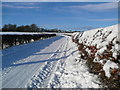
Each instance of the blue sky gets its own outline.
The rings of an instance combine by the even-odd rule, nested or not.
[[[1,0],[4,2],[118,2],[120,0]]]
[[[3,2],[2,5],[2,13],[3,25],[5,24],[9,24],[26,25],[35,23],[36,24],[40,27],[49,28],[47,29],[55,28],[67,30],[85,30],[95,28],[108,26],[113,25],[118,23],[118,19],[117,21],[118,16],[117,3],[109,2],[110,3],[100,2],[35,2]]]

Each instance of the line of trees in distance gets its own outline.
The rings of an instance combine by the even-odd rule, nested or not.
[[[68,31],[57,29],[47,29],[38,27],[36,24],[26,25],[18,26],[15,24],[5,24],[2,28],[2,32],[54,32],[65,33],[69,33],[73,31]]]

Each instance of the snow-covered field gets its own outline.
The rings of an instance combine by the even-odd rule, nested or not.
[[[40,32],[42,33],[38,32],[33,32],[35,33],[31,32],[0,32],[0,35],[31,35],[44,34],[55,34],[60,36],[64,34],[68,35],[72,35],[74,33],[61,33],[49,32]]]
[[[27,44],[17,46],[13,47],[3,50],[2,56],[3,62],[2,61],[3,66],[2,77],[2,87],[5,88],[34,88],[49,87],[67,88],[97,88],[101,87],[101,83],[100,83],[98,78],[96,75],[89,73],[88,68],[87,68],[84,60],[81,60],[79,63],[79,52],[76,44],[72,42],[72,38],[67,36],[59,36],[57,37],[50,38],[48,39],[42,40]]]
[[[0,32],[0,35],[32,35],[37,34],[41,34],[43,33],[38,33],[26,32]]]

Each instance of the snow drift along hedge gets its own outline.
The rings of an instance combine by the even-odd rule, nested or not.
[[[118,25],[113,25],[113,26],[102,28],[95,29],[87,31],[81,32],[77,32],[73,34],[73,41],[77,43],[79,47],[78,48],[80,51],[80,58],[83,59],[87,60],[89,65],[92,70],[93,68],[94,73],[104,76],[108,79],[110,80],[115,81],[116,85],[119,83],[120,85],[120,65],[120,52],[119,48],[120,44],[120,40],[118,38]],[[96,68],[96,72],[95,70]],[[107,83],[107,80],[106,81]]]

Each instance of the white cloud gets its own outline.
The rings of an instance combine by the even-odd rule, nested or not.
[[[111,2],[113,3],[109,3],[95,4],[91,4],[80,6],[70,6],[70,8],[78,9],[82,9],[90,11],[102,11],[107,10],[114,9],[118,8],[118,3],[116,2]]]
[[[68,27],[64,29],[76,30],[87,30],[94,29],[96,27],[91,26],[87,26],[79,27],[81,26],[77,27],[79,26],[75,27]]]
[[[116,2],[120,0],[118,0],[1,0],[4,2]]]
[[[3,4],[2,7],[13,8],[20,8],[18,9],[22,8],[27,9],[39,8],[41,7],[33,6],[19,6],[13,5]]]
[[[76,17],[73,19],[77,19],[78,21],[78,19],[88,21],[118,21],[118,18],[103,18],[99,19],[91,18],[82,18]]]
[[[24,3],[26,2],[22,2],[18,3],[15,3],[15,5],[24,5],[28,6],[29,5],[34,5],[38,4],[34,2],[30,2]]]
[[[118,18],[111,18],[109,19],[93,19],[93,21],[118,21]]]

